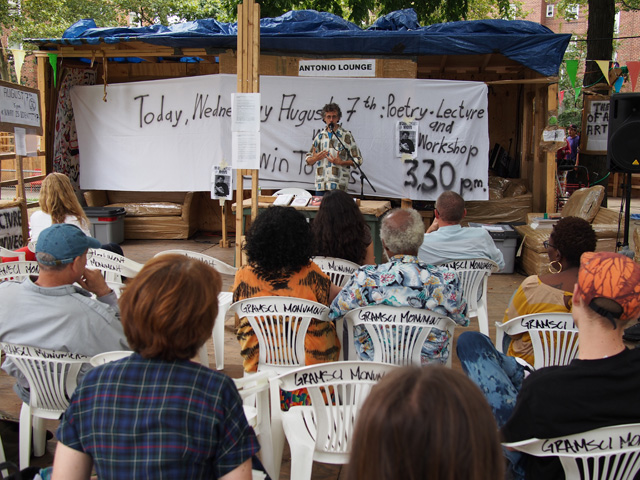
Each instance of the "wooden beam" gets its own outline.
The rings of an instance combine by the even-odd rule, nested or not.
[[[558,77],[542,77],[540,78],[522,79],[504,80],[490,81],[484,82],[488,85],[514,84],[549,84],[558,83]]]
[[[238,5],[237,65],[237,92],[242,93],[259,93],[259,61],[260,55],[259,6],[252,0],[245,0],[242,4]],[[242,266],[242,249],[243,199],[243,171],[237,169],[236,220],[236,266]],[[252,179],[251,192],[251,212],[252,220],[256,217],[258,209],[258,169],[249,170]]]
[[[442,73],[444,72],[446,65],[448,56],[447,55],[443,55],[441,58],[439,68],[439,72]]]
[[[481,66],[479,68],[479,73],[483,73],[486,69],[492,57],[492,54],[487,54],[485,55],[484,55]]]
[[[545,197],[545,212],[556,212],[556,167],[556,162],[555,151],[548,151],[543,154],[546,161],[546,174]],[[547,89],[547,117],[553,116],[557,116],[558,106],[558,85],[557,83],[549,85]]]

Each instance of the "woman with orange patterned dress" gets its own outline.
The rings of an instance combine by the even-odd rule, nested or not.
[[[248,264],[240,268],[236,274],[233,289],[233,301],[262,296],[288,296],[314,301],[328,306],[339,290],[311,259],[314,251],[313,236],[308,223],[303,215],[291,207],[272,207],[259,214],[247,234],[244,250],[247,256]],[[312,320],[305,339],[305,359],[307,365],[339,360],[340,344],[333,322]],[[245,372],[255,372],[257,368],[259,347],[256,335],[246,318],[241,318],[237,331],[237,338],[240,344]]]

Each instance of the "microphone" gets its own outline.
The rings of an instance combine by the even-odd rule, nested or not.
[[[335,129],[335,124],[333,122],[329,122],[331,123],[328,126],[330,131],[333,132]]]

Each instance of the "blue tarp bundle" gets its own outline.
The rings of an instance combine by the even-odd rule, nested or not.
[[[388,55],[392,56],[501,54],[544,75],[556,75],[571,36],[567,34],[556,34],[546,27],[527,21],[486,20],[453,22],[420,27],[415,12],[410,8],[382,16],[369,28],[363,29],[333,14],[308,10],[291,11],[277,18],[265,18],[260,21],[260,40],[262,53],[333,55]],[[44,49],[50,44],[83,45],[113,44],[131,41],[141,41],[156,45],[177,48],[234,49],[237,45],[237,23],[220,23],[213,18],[165,26],[97,28],[93,20],[87,19],[76,23],[65,32],[62,39],[44,39],[30,40]]]

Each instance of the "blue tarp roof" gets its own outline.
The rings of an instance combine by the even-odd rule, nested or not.
[[[484,20],[452,22],[421,27],[412,8],[391,13],[378,19],[371,27],[364,29],[333,14],[308,10],[291,11],[277,18],[265,18],[260,21],[260,34],[261,52],[268,53],[330,55],[378,55],[401,56],[428,55],[464,55],[501,54],[544,75],[556,75],[571,36],[567,34],[556,34],[546,27],[529,21]],[[116,44],[121,42],[140,41],[156,45],[177,48],[232,49],[237,47],[237,23],[221,23],[213,18],[165,26],[97,28],[92,19],[78,21],[66,31],[61,39],[39,39],[29,40],[44,49],[57,44],[78,46],[83,45]]]

